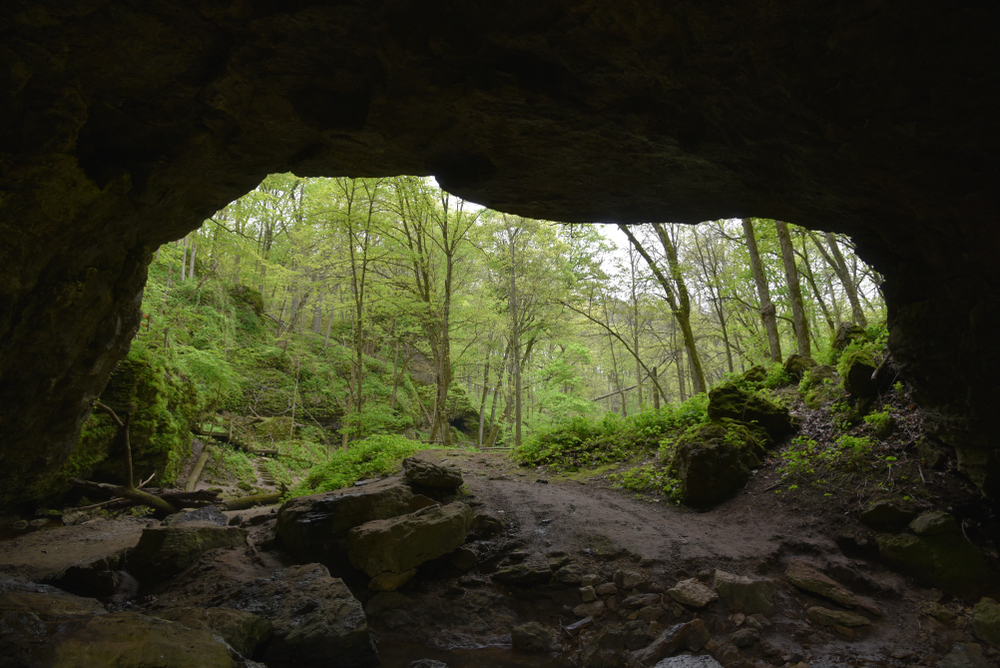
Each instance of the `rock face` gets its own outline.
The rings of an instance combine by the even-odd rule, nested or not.
[[[474,512],[467,506],[459,501],[445,506],[434,506],[389,519],[372,521],[352,529],[348,535],[349,557],[353,565],[373,577],[385,572],[402,573],[415,568],[424,562],[447,554],[462,545],[471,528]]]
[[[90,617],[81,616],[56,618],[44,621],[26,613],[17,614],[9,613],[0,618],[0,653],[9,664],[29,668],[90,668],[96,666],[119,666],[123,668],[142,668],[148,666],[169,666],[173,668],[237,668],[245,663],[234,659],[225,645],[215,639],[209,631],[191,629],[180,624],[130,612]]]
[[[42,6],[14,0],[0,10],[7,46],[0,99],[3,203],[0,281],[0,432],[3,436],[2,504],[45,494],[52,472],[68,455],[83,419],[139,325],[141,291],[152,249],[199,226],[202,220],[276,170],[308,175],[428,173],[457,195],[515,214],[565,221],[664,219],[689,222],[759,214],[854,235],[860,253],[884,275],[892,349],[938,435],[959,449],[961,465],[987,492],[1000,491],[1000,464],[990,438],[993,407],[1000,403],[1000,351],[991,343],[1000,318],[1000,270],[995,263],[999,133],[993,114],[1000,90],[992,7],[896,4],[873,11],[809,0],[791,13],[781,4],[727,0],[710,12],[691,0],[670,4],[641,0],[624,11],[617,1],[543,3],[526,8],[464,0],[431,8],[411,0],[356,5],[256,3],[159,9],[113,0],[104,12],[81,0]]]
[[[413,495],[409,487],[396,483],[374,483],[360,492],[344,490],[292,499],[282,505],[277,514],[277,532],[284,546],[297,557],[304,560],[313,560],[325,563],[342,562],[347,550],[347,534],[353,528],[370,521],[389,518],[410,512]]]
[[[271,622],[273,629],[273,636],[265,651],[263,659],[338,667],[357,667],[375,665],[379,659],[362,607],[341,580],[330,576],[326,568],[318,564],[289,567],[269,578],[256,579],[219,598],[219,605],[255,614]]]
[[[198,523],[183,523],[176,526],[151,527],[144,530],[138,544],[128,558],[128,570],[144,583],[166,580],[197,562],[203,553],[217,548],[233,548],[245,545],[247,530],[236,527],[209,525]]]
[[[203,629],[219,636],[244,657],[251,657],[259,646],[271,636],[273,628],[270,622],[254,614],[230,608],[202,608],[184,607],[173,608],[155,613],[159,618],[177,622],[190,629]]]

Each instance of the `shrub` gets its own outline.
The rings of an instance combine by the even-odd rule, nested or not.
[[[327,462],[316,468],[298,485],[289,492],[288,498],[344,488],[359,480],[375,476],[392,474],[398,471],[402,460],[415,452],[427,448],[424,444],[396,435],[376,435],[349,444],[347,449],[333,452]]]

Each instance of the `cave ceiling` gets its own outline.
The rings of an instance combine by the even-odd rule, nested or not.
[[[465,198],[508,212],[561,221],[697,221],[759,215],[853,235],[861,255],[885,275],[893,351],[940,438],[957,447],[966,472],[988,494],[1000,492],[1000,462],[988,420],[999,399],[1000,354],[992,340],[1000,325],[997,208],[1000,78],[1000,9],[983,2],[546,1],[514,2],[397,2],[10,0],[0,10],[0,396],[0,502],[6,504],[42,495],[47,475],[68,456],[84,418],[138,326],[141,293],[150,253],[160,244],[183,235],[272,172],[291,171],[304,176],[433,174],[443,187]]]

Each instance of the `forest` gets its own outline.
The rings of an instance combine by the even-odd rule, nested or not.
[[[452,196],[427,178],[306,178],[278,173],[204,222],[199,230],[156,250],[143,300],[143,324],[103,400],[130,415],[137,474],[157,476],[162,485],[174,484],[190,452],[190,429],[203,437],[289,456],[264,463],[274,481],[291,484],[312,466],[401,456],[418,445],[519,448],[576,421],[602,422],[611,413],[625,419],[698,401],[710,387],[764,363],[775,386],[784,377],[783,361],[792,353],[831,363],[830,343],[842,321],[868,327],[871,340],[885,335],[879,275],[856,256],[850,238],[765,219],[719,220],[692,226],[671,223],[568,225],[498,213]],[[79,447],[60,475],[119,478],[113,451],[116,431],[108,415],[96,411],[85,425]],[[214,464],[244,473],[246,492],[256,483],[241,455],[218,451]],[[323,489],[350,480],[336,474]]]

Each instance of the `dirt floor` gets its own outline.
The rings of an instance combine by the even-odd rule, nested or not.
[[[742,656],[747,665],[785,665],[803,661],[813,667],[874,664],[884,667],[918,664],[935,666],[956,642],[977,642],[971,632],[969,605],[892,572],[877,563],[845,557],[834,542],[839,535],[867,531],[855,521],[854,501],[815,495],[774,494],[779,478],[773,465],[762,468],[739,495],[707,512],[681,509],[667,501],[651,502],[611,488],[602,478],[578,479],[515,466],[506,454],[432,450],[421,454],[427,459],[452,462],[464,470],[469,502],[500,515],[508,527],[496,544],[497,559],[512,550],[542,555],[564,552],[590,572],[608,574],[624,569],[637,570],[662,591],[682,579],[717,570],[773,578],[777,586],[775,609],[760,645]],[[94,519],[78,526],[34,528],[0,541],[0,571],[38,579],[67,567],[136,544],[142,529],[157,520],[129,516],[116,519]],[[884,613],[869,628],[849,639],[807,622],[805,609],[823,602],[786,584],[782,577],[788,558],[805,557]],[[535,619],[554,628],[576,621],[568,611],[578,596],[574,587],[562,592],[503,591],[519,622]],[[497,648],[475,651],[473,647],[440,647],[423,653],[448,662],[454,668],[473,666],[555,665],[548,658],[531,659]],[[417,658],[393,629],[375,625],[383,639],[383,664],[391,668]],[[735,631],[740,620],[722,610],[701,614],[715,637]],[[930,603],[940,603],[959,616],[956,622],[942,623],[926,614]],[[414,595],[454,587],[454,581],[414,584]],[[565,636],[563,663],[579,659],[578,640]],[[254,563],[252,571],[281,566],[281,554]],[[240,512],[243,517],[272,513],[272,507]]]

